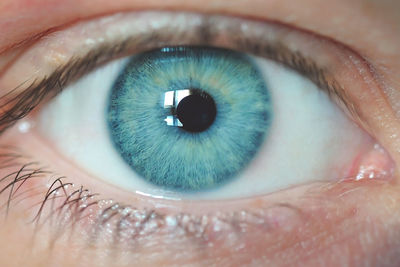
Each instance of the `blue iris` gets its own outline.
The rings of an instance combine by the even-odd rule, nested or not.
[[[119,75],[112,89],[107,112],[108,124],[111,138],[117,150],[126,163],[145,180],[164,189],[192,192],[214,188],[230,181],[240,173],[253,158],[264,140],[270,128],[272,116],[272,105],[269,92],[262,76],[250,57],[245,54],[225,49],[206,47],[170,47],[139,54],[133,57]]]

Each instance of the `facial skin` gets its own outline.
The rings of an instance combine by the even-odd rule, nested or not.
[[[117,253],[106,244],[95,247],[87,245],[82,253],[82,245],[78,242],[80,234],[75,233],[49,245],[49,231],[38,234],[32,239],[35,228],[25,222],[31,213],[23,209],[11,211],[5,222],[0,225],[0,266],[145,266],[174,265],[209,266],[213,264],[224,266],[268,264],[274,266],[400,266],[400,195],[399,176],[397,170],[393,178],[383,182],[365,181],[337,184],[327,187],[313,187],[314,197],[320,199],[319,206],[299,194],[293,195],[284,192],[270,197],[279,202],[283,200],[305,207],[302,219],[298,219],[299,215],[289,212],[284,215],[296,217],[295,223],[279,226],[280,230],[261,237],[251,230],[244,239],[248,247],[235,253],[222,245],[210,250],[174,241],[144,248],[132,258],[133,251],[126,250],[122,253]],[[124,11],[163,9],[170,10],[222,14],[282,23],[329,38],[345,45],[366,59],[372,77],[376,78],[379,89],[376,95],[362,98],[364,117],[368,117],[368,131],[388,152],[397,166],[400,162],[400,140],[397,134],[400,130],[400,74],[400,2],[395,0],[336,0],[332,1],[316,0],[293,1],[289,0],[203,1],[116,0],[112,1],[98,0],[3,0],[0,4],[0,78],[10,65],[15,54],[25,49],[26,40],[35,40],[39,34],[56,27],[68,28],[71,23]],[[84,186],[124,203],[139,203],[138,198],[116,187],[109,187],[93,178],[71,169],[69,165],[50,160],[52,153],[43,148],[32,139],[25,139],[23,146],[24,153],[35,155],[35,159],[56,167],[57,172],[67,176],[82,177],[81,181],[85,181]],[[0,144],[20,144],[20,139],[0,139]],[[188,205],[179,206],[181,211],[195,210],[200,213],[204,207],[200,206],[196,209]],[[245,204],[254,207],[268,200],[258,199]],[[187,256],[174,258],[183,249],[188,249]],[[231,203],[226,209],[237,209],[236,203]],[[157,205],[156,201],[149,201],[148,205]],[[218,210],[219,206],[210,205],[211,209]],[[1,176],[7,175],[3,170]]]

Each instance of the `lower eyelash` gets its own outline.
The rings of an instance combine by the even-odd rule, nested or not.
[[[153,238],[158,237],[163,237],[175,240],[189,240],[200,247],[227,246],[231,248],[241,245],[245,234],[249,229],[261,229],[265,232],[272,231],[293,226],[304,219],[304,215],[300,209],[288,204],[276,203],[252,211],[242,210],[227,212],[217,212],[201,215],[187,213],[169,214],[165,211],[153,209],[137,208],[110,200],[101,199],[99,194],[93,193],[82,186],[78,187],[71,183],[63,181],[68,179],[56,175],[28,157],[21,155],[17,150],[1,147],[7,152],[0,154],[0,169],[13,169],[0,180],[4,185],[0,191],[0,195],[9,194],[3,207],[8,215],[12,206],[21,205],[24,200],[38,198],[38,202],[30,208],[35,212],[29,222],[34,224],[36,235],[46,226],[50,227],[51,237],[50,244],[54,244],[57,240],[66,234],[73,235],[79,226],[84,228],[85,235],[78,231],[81,239],[85,237],[88,245],[93,246],[106,243],[115,248],[127,248],[141,246]],[[47,179],[51,181],[46,192],[32,193],[36,188],[29,188],[28,183],[37,179]]]

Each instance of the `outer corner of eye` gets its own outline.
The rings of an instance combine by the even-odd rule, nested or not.
[[[303,75],[268,59],[252,56],[246,53],[212,46],[171,46],[139,53],[132,57],[116,60],[88,74],[66,89],[39,112],[35,118],[38,131],[61,155],[97,178],[129,190],[159,197],[163,197],[227,199],[258,196],[305,183],[353,178],[360,179],[373,173],[375,169],[360,171],[360,166],[368,167],[372,157],[380,157],[374,140],[365,132],[354,124],[331,100],[329,96]]]

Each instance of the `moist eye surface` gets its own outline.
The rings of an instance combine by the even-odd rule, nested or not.
[[[247,55],[231,50],[207,47],[169,47],[139,54],[133,57],[121,72],[112,88],[107,109],[107,120],[111,139],[117,151],[127,164],[145,180],[164,189],[187,191],[197,191],[211,189],[228,182],[238,175],[255,156],[269,131],[273,114],[270,94],[264,79],[257,67]]]

